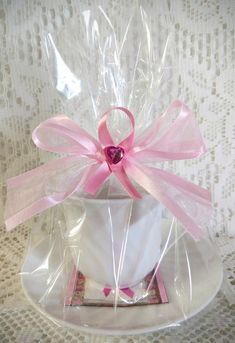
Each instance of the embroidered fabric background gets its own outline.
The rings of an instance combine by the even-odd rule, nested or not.
[[[175,87],[172,91],[174,95],[187,103],[197,115],[198,120],[209,150],[208,158],[200,160],[199,169],[196,161],[178,162],[176,172],[204,185],[213,184],[214,203],[216,211],[216,217],[213,224],[213,233],[217,235],[216,240],[224,262],[225,272],[224,295],[221,291],[211,305],[199,315],[175,329],[169,329],[156,333],[138,337],[107,338],[85,335],[60,327],[48,321],[31,308],[22,292],[18,274],[27,242],[27,238],[31,225],[37,218],[20,227],[10,234],[6,233],[3,224],[3,214],[1,210],[0,256],[0,342],[129,342],[232,342],[235,336],[234,320],[235,316],[235,306],[229,306],[229,302],[235,294],[235,239],[230,237],[235,235],[234,193],[235,189],[234,123],[235,61],[235,2],[231,0],[210,0],[206,1],[188,0],[170,0],[166,2],[170,8],[172,20],[171,29],[177,52],[180,58],[174,70],[177,80]],[[44,31],[57,32],[76,16],[78,9],[77,2],[73,0],[44,1],[40,0],[0,0],[0,165],[1,169],[0,190],[0,208],[3,209],[6,194],[5,179],[33,168],[51,157],[36,149],[31,142],[31,130],[41,121],[60,111],[67,113],[66,105],[56,93],[52,91],[51,82],[43,60],[42,43]],[[121,9],[119,16],[115,19],[120,21],[127,4],[125,0],[106,0],[107,13]],[[158,5],[158,1],[147,1],[153,9]],[[166,105],[170,99],[165,99]]]

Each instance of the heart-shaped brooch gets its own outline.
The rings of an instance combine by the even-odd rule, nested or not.
[[[124,149],[122,147],[118,146],[109,146],[104,148],[104,151],[106,159],[109,164],[116,164],[120,162],[124,156]]]

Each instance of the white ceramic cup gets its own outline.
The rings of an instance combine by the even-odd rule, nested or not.
[[[160,257],[162,209],[162,205],[149,195],[145,195],[141,200],[134,200],[129,198],[95,199],[81,199],[74,197],[70,198],[65,205],[65,215],[67,227],[67,243],[72,253],[74,262],[78,269],[87,277],[103,285],[113,287],[131,287],[139,282],[154,268]]]

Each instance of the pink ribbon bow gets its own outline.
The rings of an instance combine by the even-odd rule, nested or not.
[[[206,151],[199,129],[193,115],[186,105],[177,100],[172,103],[165,113],[139,135],[135,139],[135,122],[134,117],[130,111],[123,107],[115,107],[104,113],[99,123],[97,140],[66,116],[62,115],[44,121],[33,131],[32,138],[37,147],[48,151],[68,154],[67,156],[59,158],[18,176],[8,179],[7,183],[8,193],[6,208],[6,228],[10,230],[34,215],[62,202],[78,190],[83,190],[93,195],[113,172],[132,198],[142,198],[131,180],[133,180],[159,201],[164,204],[183,225],[195,239],[200,239],[203,227],[208,220],[208,214],[211,207],[211,199],[210,192],[167,171],[146,165],[150,162],[187,159],[199,156]],[[116,146],[107,128],[107,118],[112,110],[121,110],[129,117],[132,128],[131,133]]]

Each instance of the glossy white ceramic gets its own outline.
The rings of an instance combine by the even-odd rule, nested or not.
[[[75,264],[82,272],[86,276],[101,284],[113,287],[129,287],[138,283],[153,269],[159,259],[161,251],[162,211],[162,205],[150,196],[146,196],[139,200],[133,200],[129,198],[99,199],[68,199],[64,213],[66,218],[67,234],[67,245],[70,247]]]
[[[184,235],[167,253],[162,260],[160,268],[161,273],[169,300],[169,304],[140,306],[114,309],[105,307],[64,307],[63,302],[65,283],[61,259],[60,245],[56,244],[51,249],[51,243],[46,239],[42,240],[40,244],[29,250],[22,268],[22,285],[25,293],[31,303],[42,313],[59,325],[95,334],[123,335],[144,333],[158,330],[165,327],[176,325],[198,313],[210,303],[220,288],[223,274],[220,259],[211,243],[206,240],[196,242],[188,235]]]

